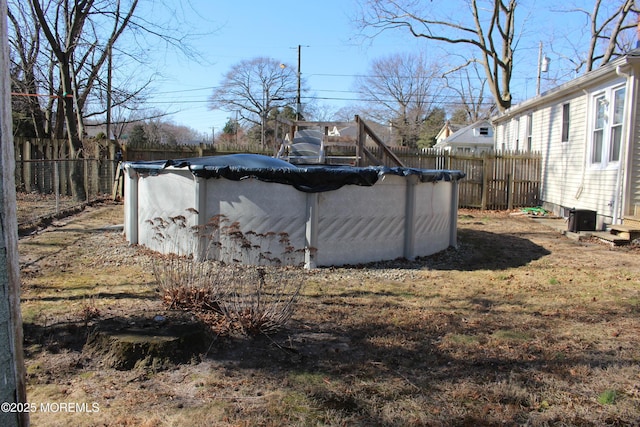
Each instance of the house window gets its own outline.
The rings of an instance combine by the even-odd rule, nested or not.
[[[568,102],[567,104],[563,104],[562,109],[563,107],[562,114],[562,131],[561,142],[565,142],[569,141],[569,123],[570,105]]]
[[[622,141],[622,132],[624,112],[625,94],[625,87],[618,87],[596,95],[594,97],[593,120],[591,154],[591,163],[604,166],[608,163],[618,162],[620,158],[620,153]]]
[[[488,136],[489,134],[489,129],[486,127],[480,127],[479,130],[479,134],[482,136]]]
[[[533,124],[533,118],[532,114],[528,114],[528,121],[527,126],[528,124],[527,133],[527,151],[531,151],[532,149],[532,144]]]
[[[600,95],[595,98],[595,112],[593,136],[592,150],[591,163],[602,163],[602,154],[604,134],[605,118],[607,103],[604,95]]]
[[[622,126],[624,109],[625,89],[621,88],[614,92],[613,119],[611,128],[611,132],[609,156],[609,161],[612,162],[619,161],[622,136]]]

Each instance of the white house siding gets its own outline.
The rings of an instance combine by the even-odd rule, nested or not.
[[[504,113],[492,118],[496,131],[496,146],[500,148],[515,149],[515,141],[526,147],[526,131],[529,127],[523,122],[531,113],[533,118],[533,140],[532,149],[541,151],[543,161],[541,198],[545,207],[553,209],[554,213],[565,214],[568,208],[595,210],[598,214],[598,226],[621,221],[623,215],[640,214],[640,49],[634,49],[625,55],[592,71],[511,108]],[[603,162],[595,166],[591,164],[593,125],[595,113],[594,95],[604,94],[604,101],[610,101],[622,84],[626,86],[624,114],[622,118],[620,162],[606,163],[608,144],[602,149]],[[561,143],[562,105],[570,101],[569,141]],[[610,109],[603,113],[612,116],[615,104],[605,103]],[[514,131],[519,120],[521,131],[516,139]],[[604,130],[611,133],[611,124],[605,124]]]
[[[533,120],[532,129],[532,150],[540,152],[543,158],[541,196],[544,206],[558,215],[567,215],[567,211],[572,208],[594,210],[599,214],[599,225],[610,223],[613,216],[613,205],[615,184],[617,177],[617,164],[604,169],[597,169],[591,166],[589,161],[590,149],[589,99],[592,96],[581,91],[571,94],[548,105],[544,105],[528,111],[524,109],[518,116],[507,121],[496,124],[497,147],[504,147],[510,150],[516,150],[516,141],[521,151],[526,148],[529,128],[528,120]],[[564,103],[569,103],[570,107],[569,141],[562,142],[562,111]],[[636,156],[640,160],[640,149],[636,149]],[[640,181],[640,174],[636,171],[636,180]]]
[[[535,125],[536,118],[534,114],[534,146],[541,152],[543,159],[541,200],[558,215],[565,215],[564,208],[584,208],[582,197],[584,193],[581,189],[586,175],[578,172],[583,170],[586,163],[587,146],[586,141],[586,115],[587,107],[585,97],[577,94],[558,101],[558,102],[541,110],[543,118],[539,119],[540,125]],[[562,107],[568,102],[570,107],[569,141],[562,142],[561,138],[562,130]],[[540,146],[535,142],[540,137]]]

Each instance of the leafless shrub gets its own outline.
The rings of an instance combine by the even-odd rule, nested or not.
[[[164,303],[171,309],[208,310],[218,311],[218,297],[221,293],[220,286],[228,281],[230,272],[226,269],[219,267],[218,263],[211,261],[196,261],[193,256],[180,256],[172,254],[155,257],[152,263],[154,275],[160,287]]]
[[[284,247],[284,255],[296,252],[289,240],[287,233],[267,233],[243,232],[238,222],[230,223],[223,215],[218,215],[203,225],[188,227],[188,220],[183,216],[172,217],[168,219],[158,218],[148,221],[154,229],[155,238],[175,247],[168,255],[156,255],[152,263],[154,275],[160,287],[164,303],[170,308],[192,311],[221,334],[233,334],[254,335],[259,333],[270,334],[283,327],[293,314],[303,281],[303,274],[299,269],[280,267],[281,261],[268,250],[263,249],[262,244],[275,242]],[[192,236],[190,243],[185,243],[183,235],[172,240],[176,230],[187,230]],[[271,266],[241,265],[243,258],[246,262],[248,253],[249,263],[266,264]],[[232,259],[228,264],[216,259]],[[226,244],[225,239],[233,240],[232,245]],[[185,244],[194,245],[189,249],[185,249]]]
[[[300,271],[274,268],[257,267],[259,268],[244,269],[241,274],[234,276],[234,285],[228,288],[228,292],[219,302],[221,311],[232,325],[237,326],[242,333],[252,335],[260,333],[268,334],[275,332],[288,322],[292,315],[299,297],[303,279]]]
[[[236,334],[251,335],[273,333],[285,326],[292,315],[299,297],[303,281],[302,272],[296,269],[275,268],[233,265],[226,265],[213,261],[199,261],[191,257],[158,256],[153,263],[155,276],[161,290],[163,301],[170,309],[181,309],[191,311],[222,335]]]

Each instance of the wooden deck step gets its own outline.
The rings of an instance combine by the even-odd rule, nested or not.
[[[602,241],[610,244],[613,246],[619,246],[626,245],[630,243],[630,239],[624,238],[609,232],[601,231],[603,232],[595,232],[591,234],[591,236],[598,239]]]
[[[626,226],[634,227],[640,229],[640,217],[636,216],[625,216],[623,219],[622,223]]]
[[[640,237],[640,225],[629,225],[625,224],[616,224],[610,226],[610,233],[620,238],[629,240],[630,241]]]

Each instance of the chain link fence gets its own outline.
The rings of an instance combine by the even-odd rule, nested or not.
[[[118,162],[112,160],[82,159],[73,160],[67,159],[57,160],[16,160],[15,179],[16,183],[18,228],[24,228],[32,224],[36,224],[45,219],[55,217],[69,210],[79,209],[83,206],[98,200],[113,199],[122,195],[115,193],[114,185],[119,172]],[[79,172],[85,195],[80,199],[73,194],[72,171]]]

